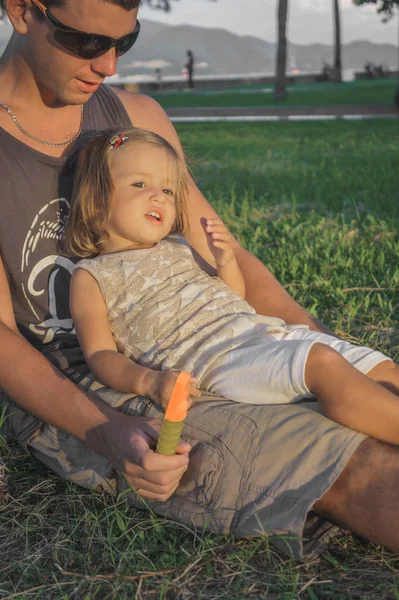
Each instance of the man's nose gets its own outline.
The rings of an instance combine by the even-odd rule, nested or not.
[[[105,77],[114,75],[116,72],[116,67],[117,61],[116,52],[115,48],[111,48],[110,50],[101,56],[95,59],[91,63],[91,67],[93,71]]]

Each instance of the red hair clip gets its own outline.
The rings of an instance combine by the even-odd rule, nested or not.
[[[108,141],[108,142],[112,149],[123,145],[125,141],[129,140],[128,136],[122,134],[118,134],[120,135],[115,136]]]

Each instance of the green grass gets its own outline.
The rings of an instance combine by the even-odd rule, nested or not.
[[[253,124],[181,125],[177,127],[187,153],[194,158],[193,167],[199,184],[240,240],[275,273],[296,299],[343,336],[376,347],[398,360],[399,276],[399,216],[397,208],[399,125],[391,121]],[[10,496],[8,503],[0,507],[0,598],[76,599],[81,600],[135,598],[141,599],[240,600],[244,598],[272,600],[399,600],[399,560],[387,551],[344,532],[330,543],[327,553],[308,564],[299,564],[273,550],[266,538],[235,541],[231,538],[208,535],[128,507],[124,498],[110,498],[74,487],[24,455],[17,446],[0,443],[0,452],[7,461]]]
[[[399,283],[398,246],[397,232],[399,217],[397,202],[399,131],[399,123],[390,121],[363,121],[350,123],[342,122],[279,124],[215,124],[180,125],[178,129],[188,155],[193,158],[192,166],[200,187],[245,247],[262,260],[297,300],[317,316],[339,330],[358,335],[364,321],[377,330],[371,334],[374,344],[381,322],[383,306],[385,327],[392,329],[398,321],[399,313],[393,290]],[[352,287],[374,288],[370,290],[345,291]]]
[[[309,84],[309,86],[292,86],[284,101],[276,102],[272,93],[259,90],[258,92],[229,90],[224,92],[212,93],[200,90],[188,93],[170,93],[154,94],[153,96],[164,108],[185,107],[247,107],[296,106],[343,105],[356,104],[392,104],[397,85],[397,81],[393,79],[383,79],[370,81],[357,81],[339,84]]]

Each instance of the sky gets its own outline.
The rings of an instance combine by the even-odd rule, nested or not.
[[[276,10],[277,0],[218,0],[214,2],[210,0],[171,0],[173,7],[172,13],[167,14],[141,6],[140,11],[142,18],[147,18],[169,24],[189,24],[207,27],[221,27],[238,34],[253,35],[268,41],[276,41]],[[332,43],[332,0],[289,0],[288,31],[289,39],[294,43],[307,44],[314,42]],[[360,39],[366,39],[379,43],[387,42],[398,45],[398,18],[396,17],[388,24],[381,23],[381,16],[377,14],[375,6],[357,7],[352,4],[352,0],[340,0],[342,23],[343,43]],[[243,6],[248,7],[244,11]]]
[[[276,41],[276,10],[277,0],[171,0],[173,8],[172,12],[167,14],[160,11],[150,9],[144,5],[140,8],[141,17],[169,24],[189,24],[207,27],[220,27],[237,34],[252,35],[271,42]],[[288,35],[292,42],[303,44],[317,43],[332,44],[332,0],[289,0]],[[340,0],[342,19],[342,38],[344,43],[360,39],[367,39],[374,42],[398,44],[398,16],[387,24],[381,23],[381,16],[377,14],[374,5],[359,7],[353,6],[352,0]],[[3,24],[0,28],[0,38],[4,39],[10,35],[11,27]],[[248,7],[244,12],[243,5]]]

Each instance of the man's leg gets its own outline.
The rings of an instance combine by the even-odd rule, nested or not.
[[[219,534],[229,533],[237,537],[254,537],[266,534],[279,549],[298,558],[315,556],[325,548],[325,542],[336,528],[321,515],[314,514],[313,506],[324,496],[344,470],[353,455],[364,440],[365,436],[335,423],[321,414],[316,402],[269,406],[235,403],[204,393],[190,410],[183,431],[183,438],[192,445],[189,467],[174,495],[165,503],[149,501],[144,502],[132,491],[128,500],[136,507],[150,507],[154,512],[183,523]],[[155,405],[148,411],[148,416],[161,418],[160,410]],[[127,488],[122,480],[118,480],[120,492]]]
[[[280,461],[274,456],[259,457],[237,456],[233,446],[235,437],[233,431],[230,440],[222,439],[218,435],[195,446],[190,468],[175,497],[166,503],[156,503],[155,511],[179,521],[208,526],[212,519],[220,517],[220,527],[211,525],[210,529],[218,533],[226,532],[231,528],[224,523],[236,521],[232,532],[239,536],[255,536],[265,532],[275,537],[275,546],[298,557],[312,552],[319,553],[322,548],[321,539],[332,527],[320,521],[314,528],[310,519],[308,529],[305,522],[307,513],[312,512],[369,540],[387,547],[395,552],[399,551],[399,526],[395,527],[399,516],[398,492],[399,488],[399,448],[367,438],[354,452],[333,485],[312,505],[309,499],[312,477],[328,480],[333,474],[326,462],[319,444],[308,448],[297,446],[298,454],[288,461],[283,441]],[[101,466],[102,457],[89,454],[83,443],[69,436],[64,439],[61,431],[52,438],[53,428],[47,428],[30,446],[31,453],[61,475],[85,487],[111,489],[112,472]],[[308,472],[306,460],[309,451],[319,457],[325,473],[313,473],[306,482],[302,475]],[[246,404],[245,409],[249,418],[244,428],[249,447],[256,441],[255,428],[249,436],[249,425],[256,426],[250,415],[253,410]],[[234,403],[224,403],[215,399],[216,413],[222,408],[226,409],[223,419],[226,423],[229,410],[239,406]],[[314,536],[315,540],[302,550],[302,530],[304,536]],[[313,411],[307,411],[301,415],[311,424]],[[252,407],[257,414],[269,412],[266,407]],[[239,420],[232,429],[241,430],[242,416],[236,415]],[[276,432],[269,429],[268,434],[260,437],[266,442],[267,437],[274,437]],[[269,473],[261,479],[259,475],[262,464]],[[281,490],[275,489],[281,467]],[[287,427],[290,416],[287,412],[282,428]],[[316,498],[320,489],[319,481],[313,489]],[[308,455],[313,472],[319,469]],[[290,437],[282,431],[280,441]],[[297,462],[302,450],[305,459]],[[295,486],[288,482],[290,477],[295,480]],[[217,415],[212,414],[216,425],[218,420]],[[276,448],[280,442],[271,441]],[[223,505],[223,499],[227,499],[227,507]],[[298,407],[290,406],[289,411]],[[285,532],[289,537],[284,541]],[[321,484],[327,488],[329,483]]]
[[[333,485],[313,507],[314,512],[340,525],[369,540],[387,547],[395,552],[399,552],[399,448],[371,439],[366,439],[354,454],[341,474]]]
[[[325,517],[352,529],[359,534],[395,550],[399,548],[398,537],[393,529],[399,479],[399,450],[373,441],[364,442],[364,436],[336,424],[320,414],[316,403],[294,405],[264,406],[244,405],[212,397],[205,398],[190,410],[185,429],[185,436],[193,445],[190,466],[174,496],[166,503],[146,502],[159,513],[185,523],[204,526],[217,533],[232,533],[238,537],[271,534],[278,547],[298,557],[321,552],[324,535],[332,528]],[[38,422],[21,411],[12,409],[6,420],[21,444],[62,476],[91,488],[104,487],[112,490],[114,485],[112,468],[103,457],[89,451],[82,442]],[[80,380],[80,385],[97,393],[107,402],[127,412],[162,417],[159,410],[145,399],[137,398],[125,404],[120,395],[99,385],[88,375]],[[74,360],[64,357],[65,367],[75,367]],[[132,503],[141,506],[142,502],[131,494]]]

